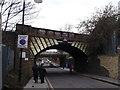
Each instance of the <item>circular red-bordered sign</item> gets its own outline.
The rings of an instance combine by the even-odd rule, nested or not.
[[[22,39],[21,39],[19,43],[22,45],[25,45],[26,44],[26,40]]]

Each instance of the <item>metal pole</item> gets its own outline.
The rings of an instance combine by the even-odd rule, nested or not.
[[[18,77],[19,83],[21,83],[22,73],[22,54],[23,48],[20,48],[20,58],[19,69],[19,73]],[[24,33],[24,21],[25,9],[25,0],[23,0],[23,7],[22,20],[22,36]],[[42,0],[34,0],[38,3],[42,3]]]
[[[21,82],[22,72],[22,54],[23,48],[20,48],[20,57],[19,70],[19,76],[18,79],[19,77],[19,82]],[[25,0],[23,2],[23,8],[22,21],[22,35],[24,32],[24,19],[25,7]]]
[[[2,90],[3,86],[3,82],[1,81],[3,81],[2,72],[2,32],[1,28],[2,24],[2,18],[1,11],[1,7],[0,9],[0,90]],[[1,1],[0,4],[1,6]]]

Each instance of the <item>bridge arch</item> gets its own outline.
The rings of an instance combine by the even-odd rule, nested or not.
[[[37,56],[41,53],[47,50],[52,49],[56,49],[64,51],[70,54],[74,59],[74,66],[76,71],[84,72],[85,68],[85,67],[87,64],[87,55],[81,50],[76,47],[72,46],[70,45],[72,44],[66,43],[62,42],[64,43],[59,43],[59,44],[48,47],[44,49],[35,55],[35,58]]]

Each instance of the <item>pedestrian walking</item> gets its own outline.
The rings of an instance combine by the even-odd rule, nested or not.
[[[69,71],[72,72],[72,68],[70,64],[69,67]]]
[[[41,66],[39,68],[39,76],[42,84],[43,82],[44,84],[44,79],[47,73],[46,69],[44,67],[42,63]]]
[[[74,69],[74,65],[72,64],[69,65],[70,72],[72,72]]]
[[[38,69],[39,69],[36,63],[32,68],[33,72],[33,76],[34,76],[35,83],[38,83]]]
[[[73,71],[74,69],[74,64],[71,64],[71,67]]]

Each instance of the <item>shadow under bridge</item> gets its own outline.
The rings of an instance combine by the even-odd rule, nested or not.
[[[64,51],[70,54],[74,59],[74,70],[77,71],[81,72],[85,72],[85,71],[87,67],[87,58],[88,58],[86,54],[81,50],[73,46],[72,47],[70,43],[60,43],[57,45],[53,45],[55,46],[48,47],[40,52],[40,53],[39,52],[36,56],[40,54],[42,52],[43,52],[50,49],[56,49]]]

